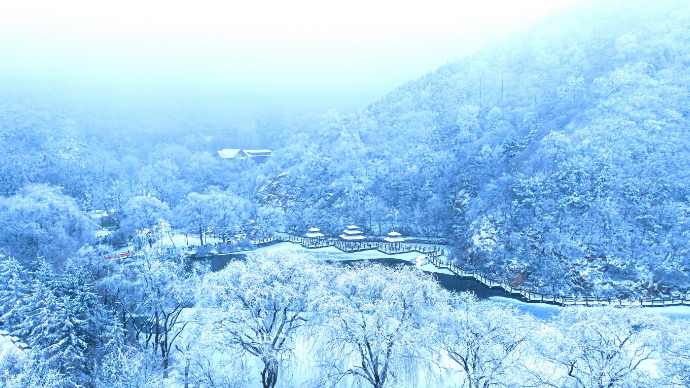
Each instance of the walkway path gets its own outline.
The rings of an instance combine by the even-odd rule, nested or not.
[[[257,246],[267,245],[279,242],[288,242],[299,244],[308,249],[326,248],[332,246],[345,253],[350,253],[374,250],[387,254],[417,252],[426,256],[430,263],[440,269],[446,269],[462,279],[478,281],[490,289],[503,291],[511,298],[530,303],[544,303],[562,306],[606,306],[610,305],[625,306],[657,307],[676,306],[690,306],[690,299],[682,298],[649,298],[623,299],[607,297],[575,295],[552,295],[538,292],[522,287],[512,285],[505,280],[497,280],[483,274],[443,260],[445,253],[445,248],[418,244],[394,244],[374,242],[347,242],[331,238],[316,239],[290,235],[278,235],[253,242]]]

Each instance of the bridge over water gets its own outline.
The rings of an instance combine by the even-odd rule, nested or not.
[[[344,253],[354,253],[368,251],[377,251],[387,255],[395,255],[415,252],[423,256],[438,269],[445,269],[451,273],[439,273],[435,274],[441,285],[448,289],[456,291],[470,291],[482,299],[494,296],[504,297],[528,303],[542,303],[560,306],[632,306],[649,307],[690,306],[690,299],[679,297],[657,298],[634,298],[624,299],[591,295],[555,295],[543,293],[524,287],[514,285],[506,280],[495,279],[479,272],[445,260],[446,248],[439,246],[423,244],[390,244],[383,242],[359,241],[355,242],[343,241],[331,238],[314,239],[291,235],[276,235],[270,238],[253,241],[255,246],[262,247],[282,242],[287,242],[299,245],[309,250],[316,250],[333,247]],[[389,257],[369,260],[390,264],[411,264],[410,262]]]

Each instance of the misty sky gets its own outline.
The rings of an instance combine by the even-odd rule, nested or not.
[[[366,106],[396,87],[481,47],[486,42],[513,32],[576,0],[466,1],[324,1],[175,1],[27,1],[0,1],[0,79],[7,89],[95,100],[114,101],[129,96],[133,100],[163,98],[184,101],[205,101],[211,98],[245,106],[249,109],[261,106],[317,111],[334,108],[342,113]]]

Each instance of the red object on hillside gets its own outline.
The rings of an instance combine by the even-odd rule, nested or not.
[[[120,258],[129,257],[132,255],[131,252],[127,252],[125,253],[117,254],[110,256],[106,256],[103,258],[108,259],[115,259]]]

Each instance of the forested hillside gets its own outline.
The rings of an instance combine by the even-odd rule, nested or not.
[[[634,289],[639,292],[677,291],[688,284],[689,256],[689,153],[690,8],[687,2],[663,1],[650,8],[648,2],[621,1],[579,5],[552,17],[522,33],[464,59],[446,65],[390,93],[384,99],[346,117],[329,111],[317,132],[294,136],[276,160],[288,174],[280,179],[281,195],[266,198],[287,208],[290,224],[303,228],[314,225],[333,232],[352,221],[379,235],[395,229],[409,235],[444,236],[456,244],[455,258],[460,262],[553,292],[564,290],[613,294]]]
[[[106,110],[83,111],[73,106],[39,98],[25,98],[9,95],[0,104],[0,253],[27,261],[43,256],[62,264],[86,242],[94,242],[93,231],[101,226],[118,229],[105,242],[116,247],[126,245],[136,237],[138,230],[153,228],[161,218],[173,225],[179,234],[244,234],[253,238],[272,233],[275,229],[267,230],[261,226],[283,222],[280,215],[259,225],[256,221],[277,210],[257,206],[253,200],[253,190],[278,173],[274,166],[231,163],[218,157],[216,150],[228,147],[280,147],[285,136],[293,132],[295,126],[310,127],[312,121],[309,117],[297,120],[277,115],[246,121],[227,123],[214,116],[205,118],[183,112],[156,111],[137,115],[108,114]],[[87,213],[98,210],[108,214],[104,219],[90,219]]]
[[[107,96],[79,99],[56,91],[7,86],[0,71],[0,387],[120,387],[422,387],[690,387],[690,343],[687,306],[690,299],[690,2],[683,0],[615,0],[578,3],[513,36],[407,83],[357,113],[341,115],[332,109],[323,115],[237,114],[242,109],[207,100],[189,103]],[[354,222],[367,237],[367,252],[331,246],[318,248],[269,239],[281,231],[303,236],[308,228],[319,227],[327,237],[335,237]],[[482,297],[501,292],[438,267],[447,259],[507,289],[519,285],[532,305],[501,297],[482,300],[456,290],[479,290]],[[217,151],[224,149],[272,149],[267,161],[222,159]],[[372,242],[394,230],[409,240],[398,249]],[[664,297],[662,306],[642,307],[642,297]],[[580,303],[571,307],[555,307],[558,295]]]
[[[689,281],[689,154],[690,6],[685,1],[660,1],[650,8],[645,0],[577,4],[510,38],[403,85],[369,107],[346,116],[330,110],[320,119],[274,115],[243,121],[197,111],[140,109],[136,115],[118,115],[117,109],[98,109],[7,93],[0,106],[0,253],[26,260],[49,256],[60,262],[74,255],[80,246],[93,241],[92,232],[97,225],[84,213],[97,210],[106,211],[108,225],[118,229],[107,242],[118,247],[135,240],[138,230],[151,229],[162,217],[182,234],[262,237],[283,230],[301,232],[315,226],[334,236],[347,224],[356,223],[369,235],[382,235],[394,230],[409,236],[441,237],[454,246],[453,255],[459,263],[545,291],[630,295],[686,292]],[[218,158],[216,151],[225,148],[272,148],[276,155],[263,165],[235,163]]]

